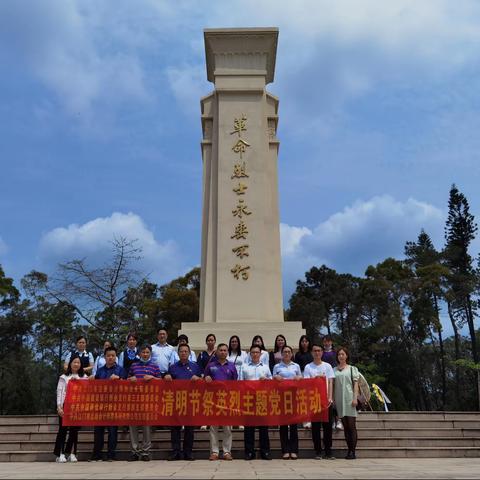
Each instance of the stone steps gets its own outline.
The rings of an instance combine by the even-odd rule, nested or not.
[[[480,414],[472,412],[363,412],[358,417],[359,442],[358,447],[358,456],[366,458],[405,458],[480,457]],[[12,416],[0,417],[0,461],[53,461],[52,451],[57,430],[57,417],[52,415],[18,417]],[[170,430],[166,429],[156,429],[153,435],[153,445],[152,454],[155,459],[165,459],[170,451]],[[87,460],[91,453],[93,440],[93,427],[86,427],[80,431],[79,442],[79,460]],[[209,457],[209,436],[208,431],[198,429],[195,434],[195,456],[200,459]],[[311,458],[313,453],[310,430],[299,428],[300,453],[302,457]],[[117,450],[119,459],[127,459],[129,454],[129,434],[120,427]],[[333,442],[334,454],[339,457],[344,456],[346,447],[342,431],[334,431]],[[243,458],[243,432],[235,428],[233,435],[233,453],[236,458]],[[272,453],[273,457],[281,458],[278,428],[271,428],[270,433]]]
[[[441,421],[433,420],[421,420],[417,421],[411,420],[366,420],[357,423],[359,429],[381,429],[385,430],[418,429],[436,430],[441,429],[464,430],[480,430],[480,419],[478,420],[445,420]],[[21,423],[13,424],[0,425],[0,434],[8,433],[14,431],[18,433],[28,433],[35,432],[42,433],[57,432],[57,423],[51,423],[40,424],[36,423]]]
[[[435,429],[410,428],[398,429],[368,428],[360,428],[362,438],[412,438],[435,438],[476,439],[480,438],[480,429],[455,429],[451,428]],[[3,433],[0,438],[4,442],[47,441],[54,442],[56,435],[56,428],[48,432],[22,432],[12,431]],[[170,434],[168,430],[154,432],[154,441],[170,441]],[[93,431],[82,429],[79,434],[80,441],[93,441]],[[196,429],[195,438],[208,440],[208,432]],[[299,429],[299,438],[311,439],[311,435],[310,431],[305,429]],[[242,441],[243,437],[243,433],[238,430],[234,430],[233,435],[234,440]],[[129,440],[128,432],[123,432],[121,429],[118,434],[118,440]],[[337,438],[343,439],[343,433],[334,431],[334,439]],[[276,433],[272,431],[272,436]]]
[[[382,448],[376,447],[365,447],[357,446],[357,458],[415,458],[480,457],[480,447],[464,447],[460,448],[456,447],[386,447]],[[34,462],[39,461],[50,462],[54,460],[54,456],[51,452],[19,451],[12,451],[6,452],[0,451],[0,462]],[[166,460],[169,454],[167,450],[152,449],[151,453],[154,460]],[[198,459],[207,459],[209,454],[208,450],[194,448],[193,455]],[[234,445],[232,452],[235,459],[243,459],[244,452],[242,448],[238,448]],[[300,452],[300,458],[311,458],[315,455],[312,449],[302,449]],[[79,451],[78,457],[80,461],[87,461],[91,453],[90,451],[86,452]],[[127,460],[129,453],[128,451],[117,451],[117,460]],[[281,458],[281,453],[280,449],[272,446],[271,451],[273,458]],[[346,453],[346,449],[336,449],[333,453],[338,458],[343,458]]]
[[[400,438],[385,437],[369,438],[362,437],[361,441],[362,447],[374,447],[378,448],[385,447],[428,447],[432,448],[437,447],[452,447],[452,440],[448,437]],[[0,441],[0,452],[11,451],[47,451],[53,445],[54,440],[5,441],[4,441]],[[459,438],[455,440],[455,447],[480,447],[480,438]],[[170,439],[158,439],[154,437],[153,442],[154,447],[163,450],[169,450],[170,446]],[[208,450],[209,446],[209,441],[208,437],[201,437],[195,436],[195,448]],[[93,439],[89,439],[81,438],[78,445],[79,451],[90,451],[92,445]],[[311,448],[311,437],[304,437],[299,439],[299,443],[300,449],[306,449]],[[337,436],[333,441],[333,449],[341,449],[344,447],[344,437]],[[130,444],[129,439],[119,439],[117,449],[128,451]],[[278,432],[272,431],[269,438],[276,448],[279,437]],[[243,438],[235,437],[234,442],[237,446],[241,445]]]

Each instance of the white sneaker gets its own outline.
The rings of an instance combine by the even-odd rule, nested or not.
[[[78,462],[78,460],[76,456],[73,453],[69,455],[68,460],[70,462]]]
[[[343,430],[343,426],[340,420],[338,422],[337,420],[336,426],[335,428],[339,430]]]
[[[244,430],[244,426],[243,425],[239,425],[238,429],[239,427],[239,430],[243,431]]]
[[[311,422],[305,422],[304,424],[303,422],[303,427],[307,429],[311,429],[312,425],[311,426]]]
[[[67,461],[67,460],[64,454],[61,454],[60,456],[56,458],[56,462],[59,463],[66,463]]]
[[[207,426],[206,425],[202,425],[204,426],[201,426],[201,430],[207,430]]]

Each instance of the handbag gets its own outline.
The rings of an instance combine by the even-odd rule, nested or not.
[[[359,392],[357,396],[357,404],[356,408],[358,412],[359,411],[366,410],[366,406],[369,405],[370,393],[370,388],[364,376],[359,372],[358,387]],[[352,389],[354,393],[354,385],[352,365],[351,367],[350,365]]]

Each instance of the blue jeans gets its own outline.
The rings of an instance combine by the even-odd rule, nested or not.
[[[115,459],[115,454],[117,443],[117,438],[118,426],[111,426],[107,427],[103,426],[95,426],[94,429],[94,444],[93,457],[97,459],[102,458],[102,452],[104,444],[104,435],[105,427],[108,431],[108,445],[107,458]]]

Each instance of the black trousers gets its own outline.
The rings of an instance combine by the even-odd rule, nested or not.
[[[93,458],[101,458],[104,444],[104,433],[106,428],[108,432],[108,445],[107,458],[115,458],[115,453],[117,444],[117,440],[118,426],[95,426],[94,429],[94,443]]]
[[[317,455],[320,455],[322,451],[321,440],[321,431],[323,428],[323,444],[325,455],[330,456],[332,453],[332,423],[334,415],[333,408],[334,407],[330,406],[328,414],[329,414],[328,422],[312,422],[312,439],[315,451]]]
[[[248,427],[246,426],[244,430],[244,442],[245,454],[255,454],[255,429],[258,428],[259,432],[260,447],[260,451],[261,455],[268,454],[270,453],[270,446],[268,430],[268,426]]]
[[[298,429],[297,424],[292,424],[290,425],[284,425],[280,426],[280,440],[281,444],[282,454],[289,453],[293,453],[298,454]]]
[[[192,453],[194,438],[194,427],[190,426],[184,426],[183,452],[183,457],[191,457]],[[178,426],[171,427],[171,434],[172,452],[174,456],[181,456],[182,452],[181,443],[181,431],[182,427]]]
[[[72,453],[76,454],[77,450],[78,438],[78,433],[81,427],[72,427],[63,426],[62,417],[59,416],[59,429],[56,438],[54,450],[54,454],[58,457],[62,453],[68,456]],[[68,441],[67,438],[67,433],[68,435]]]
[[[349,452],[355,453],[357,442],[357,440],[356,417],[345,416],[341,418],[344,429],[344,434],[348,449]]]

